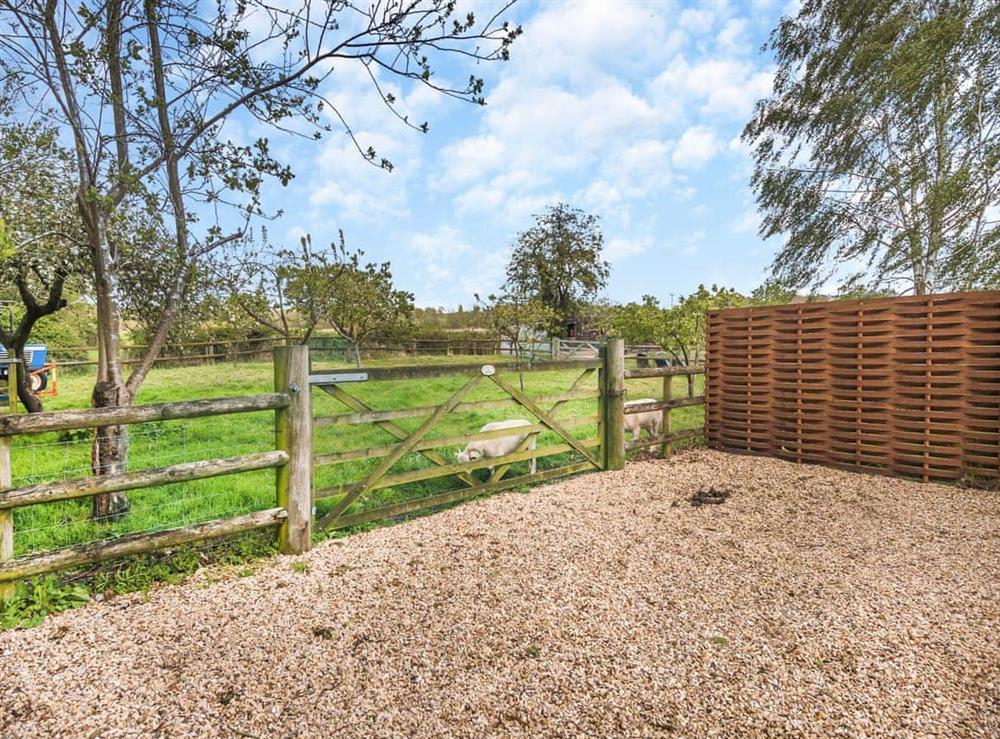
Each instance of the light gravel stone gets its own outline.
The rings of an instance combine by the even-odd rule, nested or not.
[[[304,558],[278,557],[250,577],[228,577],[210,568],[181,586],[161,587],[149,595],[114,598],[51,618],[38,628],[0,634],[0,737],[623,736],[998,736],[1000,731],[1000,498],[994,493],[915,483],[701,450],[658,461],[631,463],[625,471],[587,475],[522,494],[505,494],[410,522],[322,544]],[[691,506],[691,495],[709,486],[732,492],[722,505]],[[308,561],[307,572],[292,571],[296,560]]]

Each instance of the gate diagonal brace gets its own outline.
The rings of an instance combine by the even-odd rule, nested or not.
[[[577,390],[584,380],[595,372],[593,368],[588,368],[581,373],[571,385],[567,392],[571,393]],[[491,483],[498,481],[507,473],[513,464],[506,464],[496,469],[487,481]],[[526,451],[533,438],[537,438],[538,433],[528,435],[525,439],[515,450],[515,452]],[[548,409],[548,414],[553,414],[570,401],[563,400],[557,402]]]
[[[334,506],[316,525],[320,528],[325,528],[343,514],[357,498],[361,495],[372,485],[384,476],[393,465],[406,454],[410,452],[431,429],[467,395],[482,379],[482,375],[476,375],[471,378],[430,416],[423,424],[405,439],[395,451],[389,455],[374,469],[357,489],[349,493]]]
[[[581,442],[546,412],[540,408],[530,399],[496,373],[489,378],[511,396],[517,402],[538,418],[540,422],[547,426],[584,457],[588,461],[597,468],[601,469],[601,464]]]
[[[321,385],[320,387],[327,393],[352,409],[359,412],[371,412],[375,409],[351,395],[337,385]],[[379,421],[374,424],[399,440],[405,440],[409,435],[408,431],[391,421]],[[424,457],[438,466],[446,466],[451,463],[440,453],[431,449],[417,451]],[[478,482],[470,473],[462,473],[457,475],[462,482],[471,487],[477,486]]]

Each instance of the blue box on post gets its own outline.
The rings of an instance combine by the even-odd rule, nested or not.
[[[38,372],[47,365],[47,344],[26,344],[24,351],[24,361],[25,371],[31,373],[31,390],[35,393],[45,389],[48,383],[48,373]],[[8,400],[7,389],[7,384],[9,360],[8,353],[4,346],[0,344],[0,403]]]

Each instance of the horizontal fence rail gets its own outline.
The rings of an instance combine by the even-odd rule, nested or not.
[[[310,383],[319,386],[346,382],[369,381],[389,381],[413,379],[422,379],[479,373],[484,365],[480,362],[448,365],[422,365],[349,369],[341,368],[324,370],[320,369],[313,369],[310,375]],[[494,367],[498,371],[531,373],[572,369],[596,369],[602,366],[601,360],[584,359],[580,360],[544,361],[529,363],[504,362],[485,365]]]
[[[25,487],[0,490],[0,509],[9,509],[42,503],[52,502],[115,492],[122,492],[160,485],[172,484],[279,467],[287,463],[289,455],[283,451],[276,451],[245,455],[234,457],[177,464],[168,467],[117,474],[100,475],[81,479],[38,484]]]
[[[316,417],[315,422],[318,427],[365,424],[374,422],[419,417],[432,414],[438,406],[425,406],[383,411],[369,411],[322,417]],[[518,406],[518,402],[511,398],[464,402],[456,404],[452,412],[459,413],[480,410],[490,410]],[[593,391],[571,392],[556,395],[536,397],[537,402],[562,402],[571,400],[600,398],[600,393]]]
[[[703,426],[675,431],[672,428],[672,411],[682,408],[704,406],[706,398],[704,394],[694,395],[694,378],[705,373],[705,367],[701,365],[690,366],[662,366],[627,369],[623,372],[625,380],[643,380],[663,378],[662,400],[638,404],[634,402],[625,405],[622,410],[623,417],[627,418],[634,415],[661,412],[660,424],[660,434],[650,434],[646,439],[634,434],[633,439],[624,443],[625,451],[631,451],[659,447],[661,457],[669,457],[673,452],[674,443],[704,436]],[[686,377],[688,381],[688,397],[673,398],[673,380],[677,377]]]
[[[143,533],[77,546],[68,547],[47,553],[0,562],[0,583],[77,566],[95,564],[114,558],[151,552],[184,544],[213,539],[259,529],[283,525],[287,518],[287,511],[283,508],[273,508],[223,520],[219,520],[152,533]]]
[[[154,551],[177,545],[211,539],[263,528],[278,527],[280,550],[293,554],[308,548],[311,528],[311,407],[308,390],[308,350],[305,346],[275,348],[275,392],[253,396],[118,407],[80,409],[34,414],[0,416],[0,598],[10,598],[12,581],[69,567],[95,564],[111,558]],[[10,455],[11,439],[17,436],[259,412],[274,410],[276,449],[230,457],[186,462],[162,467],[13,487]],[[276,470],[276,507],[239,516],[173,528],[152,532],[142,532],[15,558],[13,509],[269,469]]]
[[[373,510],[343,515],[331,522],[328,528],[334,529],[347,527],[398,516],[461,501],[473,497],[481,496],[524,485],[532,485],[593,470],[591,462],[581,462],[550,469],[531,474],[489,482],[473,488],[456,490],[390,505]]]
[[[709,312],[708,316],[707,435],[710,444],[722,449],[870,472],[939,481],[998,482],[1000,473],[1000,291],[849,301],[835,301]]]
[[[384,456],[397,450],[402,444],[389,445],[354,449],[338,452],[319,454],[314,455],[314,465],[321,466],[376,457]],[[511,435],[510,428],[490,431],[431,438],[421,441],[413,447],[413,451],[422,451],[468,443],[468,442],[501,438]],[[562,423],[565,428],[572,428],[599,423],[600,415],[591,415],[564,420]],[[549,430],[544,424],[533,424],[518,428],[518,433],[539,433]]]
[[[19,415],[0,416],[0,436],[7,436],[82,429],[161,421],[255,412],[286,408],[289,404],[289,396],[283,392],[265,395],[201,400],[133,406],[82,409]]]
[[[363,489],[376,490],[394,486],[488,468],[564,453],[575,448],[569,444],[558,444],[527,451],[516,452],[493,458],[482,458],[476,461],[446,465],[434,468],[426,468],[383,477]],[[316,490],[314,494],[316,499],[330,498],[355,492],[363,488],[362,483],[352,483]],[[600,447],[600,439],[580,440],[580,444],[588,448]]]

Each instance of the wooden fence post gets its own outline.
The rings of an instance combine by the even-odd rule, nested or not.
[[[672,431],[671,426],[671,408],[667,407],[662,410],[662,428],[661,433],[666,436],[670,435]],[[663,400],[667,402],[672,401],[672,388],[673,376],[667,374],[663,379]],[[672,450],[673,444],[669,441],[665,441],[661,448],[661,458],[665,458],[672,455]]]
[[[276,448],[288,453],[288,463],[276,471],[277,505],[287,510],[287,517],[279,529],[279,545],[281,553],[298,554],[310,549],[312,522],[312,424],[311,391],[309,383],[309,347],[303,344],[273,347],[275,391],[287,393],[291,399],[289,406],[276,411],[275,424]]]
[[[13,559],[14,545],[13,509],[0,510],[0,561]],[[10,453],[12,436],[0,437],[0,489],[12,487],[12,473]],[[17,413],[17,365],[9,355],[8,360],[8,396],[9,408],[5,411],[12,414]],[[15,584],[11,582],[0,583],[0,603],[10,599],[15,593]]]
[[[13,509],[0,510],[0,561],[13,559]],[[12,484],[12,475],[10,455],[11,437],[0,437],[0,488],[10,488]],[[13,582],[0,583],[0,603],[10,599],[15,594],[15,586]]]
[[[605,396],[603,425],[604,429],[605,469],[612,470],[624,469],[625,463],[624,400],[624,341],[620,338],[609,338],[604,349],[604,392]]]

